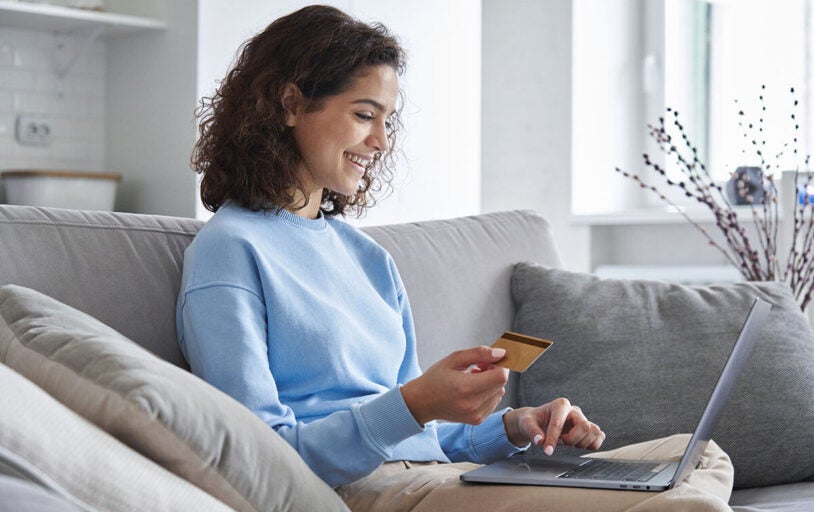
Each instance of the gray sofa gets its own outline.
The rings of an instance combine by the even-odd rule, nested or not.
[[[0,397],[0,510],[196,510],[261,509],[259,498],[208,491],[213,477],[195,485],[160,454],[176,447],[164,443],[157,450],[133,440],[153,424],[116,426],[87,412],[87,405],[59,379],[64,365],[78,363],[80,373],[97,361],[60,361],[73,346],[62,338],[49,339],[43,321],[67,331],[76,318],[57,305],[63,304],[90,315],[76,324],[94,334],[77,336],[78,341],[113,339],[128,357],[150,362],[152,355],[133,352],[117,338],[117,332],[174,365],[153,364],[174,379],[165,391],[135,400],[136,406],[151,402],[148,421],[162,415],[163,398],[200,384],[179,375],[187,367],[175,343],[174,310],[184,250],[200,227],[201,221],[169,217],[0,205],[0,286],[8,284],[0,298],[0,366],[3,390]],[[392,254],[402,275],[415,315],[420,361],[424,367],[458,347],[492,343],[503,332],[517,328],[516,263],[533,262],[554,269],[562,267],[546,221],[530,211],[494,213],[455,219],[366,228],[367,232]],[[289,466],[278,466],[263,483],[265,500],[275,500],[276,484],[286,499],[264,507],[299,510],[343,509],[294,460]],[[734,511],[814,510],[814,471],[804,481],[735,490],[731,500]],[[224,475],[240,441],[249,444],[249,437],[242,434],[222,441],[208,461]],[[513,375],[505,402],[517,406],[534,394],[540,375],[519,384]],[[227,414],[224,425],[253,423],[220,397],[216,397],[213,414]],[[124,385],[113,375],[108,382],[86,373],[78,387],[92,381],[93,393]],[[254,434],[284,458],[291,457],[271,430]],[[87,485],[73,484],[79,471],[91,471]],[[31,320],[40,304],[49,311],[47,320]],[[700,353],[688,360],[700,366],[709,365],[708,358]],[[551,365],[559,360],[554,349],[542,357]],[[808,394],[812,383],[797,380],[797,389]],[[48,360],[32,359],[35,350],[48,351]],[[814,430],[793,433],[795,437],[811,440]],[[253,447],[247,447],[249,463],[262,465],[268,461],[251,459]],[[286,480],[282,474],[289,467],[299,476]],[[116,331],[108,331],[91,323],[92,318]],[[41,450],[33,440],[51,438]],[[150,368],[140,367],[137,377],[149,373]],[[34,347],[38,342],[51,343],[50,348]],[[588,379],[595,383],[604,377],[600,373]],[[811,407],[801,421],[811,421]],[[800,416],[800,411],[788,410],[788,416]],[[126,458],[124,468],[114,464]],[[18,436],[33,436],[19,443]],[[104,407],[114,399],[106,395]],[[9,368],[18,364],[20,373]]]

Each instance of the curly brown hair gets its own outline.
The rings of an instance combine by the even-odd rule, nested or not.
[[[203,98],[196,112],[199,122],[199,137],[194,147],[191,162],[193,169],[203,175],[201,182],[201,199],[206,208],[214,212],[229,199],[249,209],[269,211],[293,207],[297,189],[307,197],[299,180],[298,172],[302,159],[291,129],[285,124],[286,116],[281,100],[285,86],[292,83],[300,89],[308,111],[320,110],[323,99],[343,92],[350,87],[363,67],[388,64],[399,74],[404,73],[405,53],[395,37],[381,23],[367,24],[354,19],[336,8],[324,6],[309,6],[274,21],[263,31],[246,42],[241,48],[239,57],[212,97]],[[391,117],[387,132],[388,146],[365,170],[356,193],[350,196],[325,189],[320,208],[327,217],[354,213],[358,216],[375,203],[374,194],[389,187],[393,174],[396,136],[401,126],[398,109]]]

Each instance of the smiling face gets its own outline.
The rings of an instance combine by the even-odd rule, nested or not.
[[[398,94],[398,78],[393,68],[387,65],[366,67],[359,73],[351,86],[341,93],[321,100],[320,109],[309,112],[300,105],[292,107],[292,92],[285,93],[283,100],[289,112],[287,124],[291,127],[302,158],[302,163],[299,173],[300,181],[309,198],[308,206],[294,212],[313,219],[317,216],[324,188],[345,195],[353,195],[358,189],[360,180],[378,153],[388,148],[387,129],[389,116],[394,112]],[[303,205],[301,199],[296,206]]]

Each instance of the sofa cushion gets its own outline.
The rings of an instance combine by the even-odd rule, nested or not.
[[[0,486],[0,510],[17,511],[36,504],[59,506],[58,510],[98,510],[122,512],[193,510],[226,512],[229,508],[206,493],[132,450],[60,403],[39,387],[7,366],[0,364],[0,469],[0,473],[8,475]]]
[[[336,493],[311,472],[296,452],[268,426],[242,405],[190,373],[162,360],[93,318],[33,290],[12,285],[0,288],[0,353],[5,363],[35,382],[58,400],[139,452],[176,474],[193,483],[236,510],[347,510]]]
[[[729,503],[733,512],[801,512],[814,510],[814,482],[802,482],[757,488],[743,489],[734,491]]]
[[[0,475],[0,510],[19,512],[81,512],[80,508],[37,485],[12,477]]]
[[[729,453],[735,466],[735,487],[751,487],[798,481],[814,476],[814,346],[814,333],[785,283],[736,283],[708,286],[685,286],[656,281],[607,279],[530,264],[517,264],[512,278],[512,292],[518,307],[514,329],[521,333],[551,339],[556,344],[520,378],[520,403],[533,406],[566,395],[607,432],[606,448],[693,430],[744,320],[753,297],[758,295],[774,306],[714,434],[715,441]]]

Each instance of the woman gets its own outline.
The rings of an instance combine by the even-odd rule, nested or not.
[[[472,466],[451,463],[485,463],[517,453],[534,443],[550,455],[558,444],[598,450],[606,435],[564,398],[536,408],[494,410],[503,395],[509,372],[494,365],[505,352],[480,346],[453,353],[422,373],[418,367],[409,301],[392,258],[364,233],[336,218],[349,213],[360,214],[373,203],[373,193],[388,185],[398,128],[398,76],[404,68],[404,51],[383,26],[360,23],[333,7],[311,6],[279,19],[244,45],[239,60],[201,111],[200,137],[193,156],[194,169],[202,173],[201,194],[204,204],[215,213],[187,250],[177,315],[180,346],[195,373],[249,407],[297,450],[309,466],[356,510],[398,510],[424,506],[449,508],[449,503],[481,503],[483,490],[515,508],[523,503],[556,502],[554,494],[581,508],[586,502],[567,497],[583,492],[536,488],[518,492],[459,484],[457,474]],[[429,495],[450,499],[449,490],[454,489],[451,502],[433,502]],[[621,501],[632,504],[645,498],[635,496]],[[413,492],[418,477],[422,492]]]

